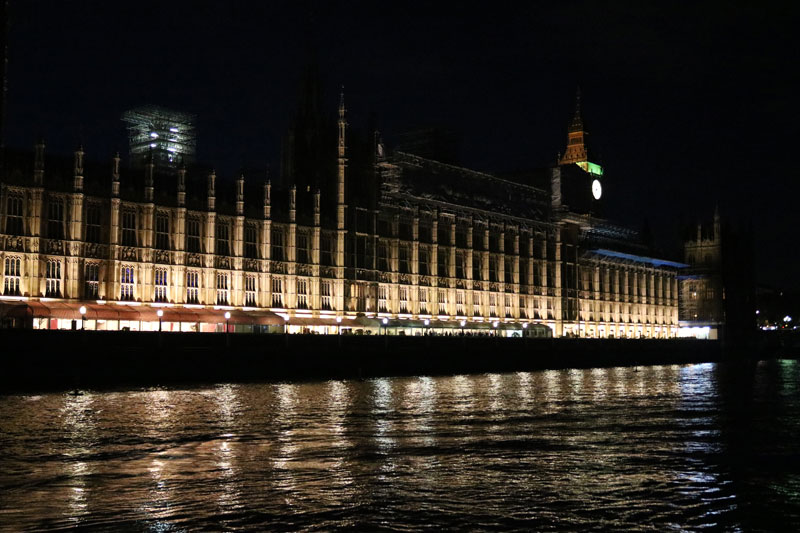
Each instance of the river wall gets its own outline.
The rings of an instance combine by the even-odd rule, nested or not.
[[[0,335],[0,391],[99,388],[241,381],[349,378],[407,375],[438,375],[471,373],[525,371],[554,368],[572,368],[713,362],[725,357],[720,342],[689,339],[653,340],[614,339],[551,339],[480,337],[331,336],[313,335],[227,334],[71,331],[1,330]]]

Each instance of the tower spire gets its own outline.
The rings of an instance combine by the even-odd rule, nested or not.
[[[572,122],[569,128],[569,132],[578,132],[583,130],[583,122],[581,110],[581,91],[579,85],[576,90],[576,94],[575,109],[573,117]]]

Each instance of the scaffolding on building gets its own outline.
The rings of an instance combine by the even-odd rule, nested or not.
[[[123,112],[122,120],[128,124],[130,160],[133,166],[142,166],[152,156],[154,165],[161,168],[175,168],[181,164],[193,163],[196,146],[195,115],[152,105],[146,105]]]

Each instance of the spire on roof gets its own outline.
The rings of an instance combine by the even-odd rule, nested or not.
[[[583,123],[581,111],[581,91],[579,85],[576,90],[576,97],[575,110],[573,118],[570,126],[568,131],[571,132],[583,131]]]

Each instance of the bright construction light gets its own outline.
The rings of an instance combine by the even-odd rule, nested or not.
[[[150,135],[151,138],[157,138],[160,136],[155,132],[151,132]]]
[[[79,312],[82,316],[86,314],[87,310],[85,306],[81,306],[79,309]]]
[[[388,320],[387,318],[383,318],[382,321],[383,325],[384,325],[388,324]]]
[[[224,315],[225,319],[228,320],[230,319],[231,315],[231,313],[227,311],[226,311]]]
[[[430,320],[429,319],[425,319],[424,321],[424,325],[427,326],[430,324]]]
[[[159,319],[163,317],[163,310],[159,309],[158,309],[156,313]]]
[[[156,147],[156,143],[151,143],[150,146],[151,148],[155,148]]]
[[[523,329],[527,329],[528,325],[528,323],[523,323],[523,326],[522,324]]]
[[[170,130],[168,131],[176,133],[179,131],[178,128],[172,127],[168,129]]]
[[[760,310],[756,310],[756,315],[759,315],[760,314]]]
[[[792,321],[792,317],[788,315],[784,317],[783,320],[786,323],[788,323]]]

